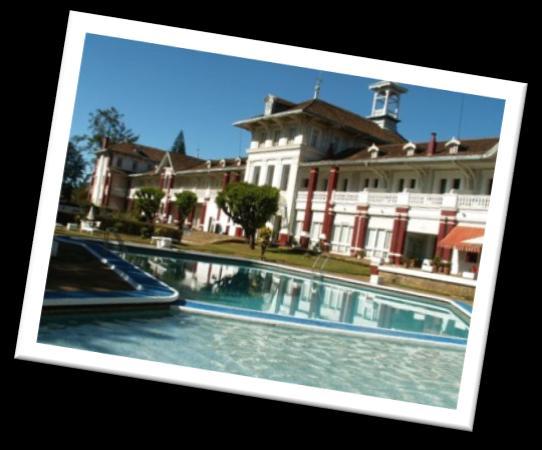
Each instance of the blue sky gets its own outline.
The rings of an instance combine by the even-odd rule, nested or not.
[[[196,155],[198,148],[200,158],[213,158],[244,155],[248,144],[248,133],[233,126],[233,122],[263,113],[263,102],[266,95],[271,93],[295,102],[299,102],[312,98],[315,82],[320,73],[314,70],[113,38],[87,34],[77,93],[71,135],[87,133],[89,114],[99,108],[114,106],[123,114],[126,125],[140,136],[139,143],[169,150],[180,129],[184,131],[188,154]],[[436,131],[440,141],[458,135],[460,111],[463,102],[460,139],[499,136],[505,101],[407,85],[409,92],[402,97],[398,132],[414,142],[428,140],[431,131]],[[321,99],[364,116],[370,115],[372,95],[367,86],[376,80],[322,71]]]

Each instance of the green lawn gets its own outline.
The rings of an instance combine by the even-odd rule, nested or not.
[[[201,244],[196,245],[184,244],[173,244],[174,248],[179,250],[196,251],[224,255],[228,255],[260,260],[260,246],[252,250],[246,242],[225,242],[223,243]],[[366,281],[369,276],[369,267],[353,258],[330,255],[323,272],[347,276]],[[312,269],[317,256],[308,253],[304,253],[287,248],[279,247],[267,249],[265,256],[265,261],[309,269]],[[136,236],[121,234],[109,234],[109,239],[114,240],[119,239],[126,243],[151,244],[150,239],[146,239]],[[93,235],[78,231],[67,231],[58,227],[55,234],[62,235],[103,239],[105,235],[101,232],[97,232]],[[325,257],[321,257],[318,266],[323,263]]]
[[[253,250],[245,243],[229,242],[195,246],[183,245],[180,249],[199,251],[217,254],[237,256],[252,259],[260,259],[260,249],[258,246]],[[276,263],[298,267],[312,269],[317,256],[286,248],[278,247],[280,248],[271,248],[266,251],[264,260],[268,262]],[[331,254],[324,268],[324,272],[329,273],[352,276],[361,279],[366,280],[369,276],[369,267],[354,258],[340,257]],[[324,262],[325,257],[321,257],[318,263],[318,267]]]

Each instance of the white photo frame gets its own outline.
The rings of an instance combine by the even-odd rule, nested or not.
[[[527,84],[490,78],[289,46],[76,12],[71,12],[68,24],[37,217],[15,357],[21,359],[141,378],[347,411],[467,430],[472,430],[503,235]],[[457,406],[455,410],[260,379],[66,348],[38,343],[37,338],[47,273],[42,264],[49,260],[64,163],[74,108],[85,37],[87,33],[234,56],[376,79],[390,79],[390,73],[400,73],[400,77],[392,77],[398,82],[506,100],[494,176],[500,182],[493,185],[492,197],[500,200],[491,202],[487,217],[492,226],[486,228],[484,249],[481,259],[463,371]]]

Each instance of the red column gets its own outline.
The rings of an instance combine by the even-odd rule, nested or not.
[[[165,210],[165,217],[164,221],[167,222],[167,219],[171,211],[170,192],[173,186],[174,182],[174,176],[173,174],[164,178],[163,186],[166,190],[165,199],[164,212]]]
[[[98,159],[97,159],[94,167],[91,179],[90,186],[89,184],[88,200],[91,204],[92,202],[92,194],[94,187],[95,182],[96,170],[98,162]]]
[[[202,204],[200,212],[200,226],[202,230],[203,231],[205,227],[205,220],[207,204],[205,201]]]
[[[353,256],[364,249],[365,239],[368,223],[368,206],[357,206],[357,214],[355,218],[355,223],[352,237],[351,250],[351,255]]]
[[[195,206],[190,212],[187,218],[187,224],[189,228],[193,228],[192,227],[195,211]]]
[[[391,262],[394,264],[401,264],[405,245],[408,221],[408,207],[398,207],[396,210],[396,216],[394,220],[390,250]]]
[[[329,243],[331,239],[331,235],[333,224],[334,219],[334,215],[332,201],[333,192],[335,191],[337,183],[339,170],[336,166],[331,168],[328,180],[327,189],[326,201],[323,226],[322,227],[322,232],[325,236],[325,242]]]
[[[435,257],[440,257],[443,262],[450,262],[452,250],[439,247],[439,242],[456,226],[457,222],[456,217],[457,211],[453,210],[442,210],[439,225],[439,229],[436,241]]]
[[[223,190],[225,189],[228,184],[230,180],[230,172],[225,172],[223,176],[222,189]],[[220,217],[221,211],[220,207],[217,212],[216,220],[218,221]]]
[[[300,244],[303,248],[307,248],[310,241],[310,232],[312,220],[312,204],[313,194],[315,190],[318,177],[318,168],[313,167],[310,171],[308,184],[307,191],[307,196],[302,232],[300,238]]]
[[[107,172],[105,184],[104,189],[104,196],[103,205],[107,208],[109,204],[110,197],[110,193],[111,187],[110,189],[111,184],[111,180],[112,176],[111,172]]]

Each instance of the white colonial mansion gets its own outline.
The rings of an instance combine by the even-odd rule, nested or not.
[[[472,139],[457,139],[451,136],[441,140],[432,132],[427,142],[410,142],[397,132],[399,98],[407,90],[393,82],[379,82],[369,86],[374,94],[371,116],[366,118],[319,99],[317,92],[313,99],[300,103],[294,103],[272,95],[266,96],[263,114],[233,124],[250,132],[251,138],[246,158],[205,160],[135,144],[104,144],[98,155],[89,194],[92,204],[118,210],[130,210],[135,193],[142,186],[157,186],[165,191],[158,220],[171,223],[176,221],[175,194],[189,189],[198,195],[198,205],[187,220],[189,226],[206,231],[241,236],[243,232],[215,204],[216,195],[226,184],[240,181],[277,187],[280,191],[280,208],[270,224],[280,245],[296,243],[306,248],[322,241],[331,252],[380,257],[393,264],[401,263],[405,258],[418,260],[439,256],[442,261],[452,262],[452,273],[461,272],[477,264],[482,243],[498,145],[498,138]]]

